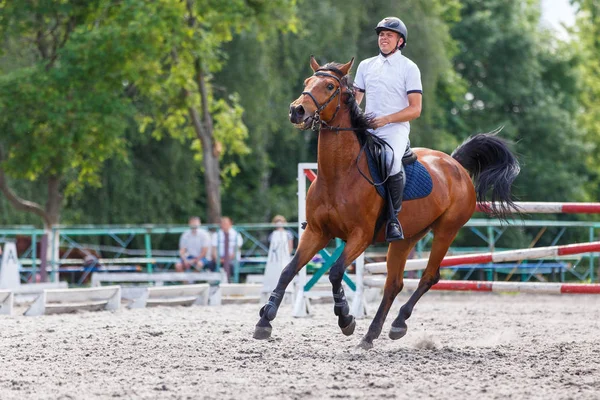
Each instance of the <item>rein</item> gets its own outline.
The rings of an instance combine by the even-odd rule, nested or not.
[[[318,131],[322,128],[336,132],[345,131],[358,131],[362,129],[358,128],[350,128],[334,127],[328,124],[334,120],[341,106],[341,91],[342,83],[341,79],[334,75],[328,73],[321,70],[317,70],[314,75],[327,77],[335,79],[338,83],[338,88],[324,103],[320,105],[312,93],[305,91],[301,94],[308,95],[312,100],[317,108],[312,118],[312,123],[311,130]],[[358,154],[356,161],[358,172],[373,186],[381,186],[387,181],[391,174],[387,169],[383,175],[384,179],[380,182],[376,182],[368,177],[361,169],[359,163],[362,153],[366,153],[366,149],[368,144],[368,137]],[[392,149],[392,161],[390,165],[393,165],[395,155],[391,146],[384,140],[372,134],[369,134],[374,143],[381,149],[381,157],[384,165],[387,165],[385,147]],[[321,119],[320,114],[326,107],[330,103],[336,98],[334,97],[338,97],[338,103],[335,111],[332,117],[328,122]]]
[[[391,169],[387,169],[387,164],[385,148],[386,147],[390,148],[392,155],[392,159],[390,165],[393,165],[395,158],[395,154],[393,149],[389,143],[382,139],[370,133],[370,137],[374,142],[381,150],[381,159],[385,170],[382,174],[384,178],[381,182],[376,182],[364,174],[360,167],[359,162],[361,158],[361,153],[366,153],[366,150],[368,143],[369,138],[366,139],[364,144],[358,154],[356,161],[357,168],[359,172],[367,182],[376,187],[385,184],[391,175]]]

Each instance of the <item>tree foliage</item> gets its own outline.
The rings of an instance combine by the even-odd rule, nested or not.
[[[502,135],[514,140],[523,166],[516,188],[521,200],[596,200],[600,173],[596,146],[600,143],[598,29],[598,7],[593,0],[575,0],[581,9],[573,42],[565,44],[540,27],[538,0],[420,0],[415,2],[306,0],[247,1],[233,0],[120,0],[14,2],[0,1],[0,32],[5,43],[0,61],[0,141],[7,159],[1,164],[15,192],[41,203],[47,202],[49,178],[60,177],[61,191],[66,197],[63,222],[108,223],[177,222],[194,213],[212,221],[222,212],[242,221],[264,221],[281,212],[291,220],[296,217],[296,163],[316,160],[317,135],[295,130],[287,119],[289,104],[301,93],[303,80],[312,73],[307,62],[312,53],[320,62],[361,60],[378,54],[374,27],[384,16],[398,15],[409,25],[408,45],[403,53],[420,65],[424,88],[423,116],[412,123],[411,143],[450,152],[468,135],[504,126]],[[15,214],[0,196],[0,223],[34,222],[31,218]]]

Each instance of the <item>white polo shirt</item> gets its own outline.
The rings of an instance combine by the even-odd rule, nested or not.
[[[230,228],[228,232],[228,251],[232,260],[234,259],[238,259],[240,255],[240,249],[243,244],[243,239],[242,235],[237,232],[234,228]],[[224,257],[225,253],[225,236],[224,231],[220,230],[212,237],[212,243],[213,247],[217,248],[219,257]]]
[[[362,61],[358,66],[354,86],[360,91],[365,92],[366,100],[366,106],[365,113],[373,113],[376,117],[396,113],[409,106],[408,94],[415,93],[422,93],[422,87],[420,70],[414,62],[402,55],[399,49],[393,54],[387,57],[380,54]],[[410,130],[410,122],[403,122],[386,125],[374,132],[379,135],[380,131],[405,130],[407,134]]]

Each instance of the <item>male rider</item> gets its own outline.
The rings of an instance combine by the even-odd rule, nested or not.
[[[358,68],[354,84],[356,99],[359,105],[366,93],[366,113],[375,115],[373,133],[388,143],[393,150],[394,160],[392,165],[392,151],[386,147],[387,166],[390,175],[386,183],[388,191],[388,208],[390,212],[386,229],[386,240],[390,242],[404,238],[397,214],[401,208],[404,186],[402,158],[409,143],[410,121],[420,117],[422,102],[422,87],[420,71],[416,64],[400,53],[406,45],[407,37],[407,27],[398,17],[388,17],[379,22],[375,29],[378,36],[379,55],[362,61]]]

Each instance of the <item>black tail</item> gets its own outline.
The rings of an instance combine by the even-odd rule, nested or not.
[[[452,157],[458,161],[470,174],[474,182],[478,202],[484,201],[488,191],[492,190],[491,198],[492,202],[487,212],[492,215],[505,220],[512,210],[518,209],[512,199],[511,188],[513,182],[520,172],[519,162],[509,147],[509,142],[496,136],[501,128],[489,133],[477,134],[468,138],[452,153]]]

